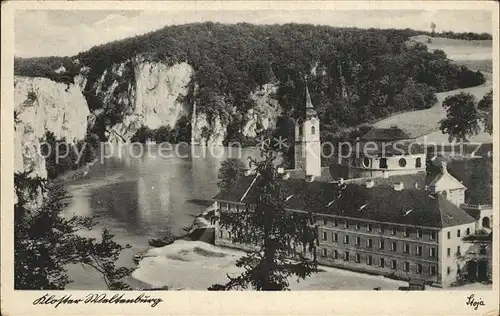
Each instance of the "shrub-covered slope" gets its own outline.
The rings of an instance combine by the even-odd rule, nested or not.
[[[358,125],[398,111],[429,108],[436,102],[435,93],[482,84],[485,80],[482,74],[451,63],[442,51],[428,52],[425,45],[408,39],[423,32],[411,30],[392,30],[340,28],[296,24],[259,26],[247,24],[227,25],[210,22],[167,27],[151,33],[101,45],[72,57],[58,57],[23,59],[15,59],[15,74],[22,76],[39,76],[70,84],[77,75],[84,76],[83,93],[90,109],[94,113],[93,130],[103,138],[110,137],[109,129],[129,137],[143,125],[154,128],[166,125],[175,130],[177,121],[184,116],[191,123],[192,108],[196,103],[198,121],[203,127],[196,131],[195,136],[207,139],[214,135],[214,142],[244,140],[248,136],[249,114],[263,102],[254,97],[263,89],[274,92],[265,96],[279,104],[275,111],[286,119],[300,116],[303,109],[305,77],[323,126],[323,138],[336,133],[339,128]],[[256,127],[272,128],[276,121],[263,126],[258,121]],[[163,107],[170,109],[161,115],[156,112]],[[183,129],[195,129],[184,122]],[[181,131],[181,134],[191,134],[191,130]],[[167,115],[175,115],[175,119],[166,119]],[[176,76],[181,76],[180,83],[176,83]],[[266,100],[266,109],[273,102]],[[141,110],[138,99],[145,104]],[[154,114],[160,118],[151,119]]]

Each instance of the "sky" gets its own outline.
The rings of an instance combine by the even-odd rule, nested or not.
[[[343,11],[325,10],[295,11],[291,10],[227,11],[162,11],[154,10],[106,11],[88,10],[70,11],[54,10],[36,11],[18,10],[15,15],[14,27],[15,45],[15,55],[19,57],[52,56],[71,56],[100,44],[146,33],[170,25],[209,21],[228,23],[244,22],[258,24],[308,23],[344,27],[372,28],[408,28],[430,31],[430,23],[435,22],[437,31],[473,32],[485,32],[492,33],[492,20],[491,11],[473,10],[357,10]]]

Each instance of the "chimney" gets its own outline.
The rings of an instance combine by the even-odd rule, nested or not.
[[[401,191],[404,187],[403,183],[401,182],[398,182],[394,183],[394,190],[399,191]]]
[[[371,179],[367,181],[366,184],[366,188],[372,188],[374,187],[374,183],[373,179]]]
[[[313,175],[306,175],[305,180],[307,182],[313,182],[315,178]]]

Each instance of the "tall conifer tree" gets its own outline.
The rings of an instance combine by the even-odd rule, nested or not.
[[[288,194],[280,181],[281,176],[275,162],[277,155],[269,146],[263,146],[261,155],[263,159],[259,161],[250,158],[250,165],[255,171],[254,177],[255,181],[246,199],[246,206],[236,211],[225,211],[220,213],[220,225],[230,230],[233,242],[248,245],[253,248],[237,261],[236,266],[244,269],[243,273],[236,277],[228,276],[229,280],[225,285],[217,284],[212,286],[208,290],[234,290],[251,288],[255,290],[276,291],[289,290],[289,277],[297,277],[297,280],[304,279],[317,271],[316,248],[318,241],[317,228],[312,221],[312,213],[306,214],[293,213],[286,210],[284,204]],[[303,251],[295,252],[295,245],[302,245]]]

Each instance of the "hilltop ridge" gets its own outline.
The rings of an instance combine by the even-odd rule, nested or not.
[[[210,145],[222,145],[228,142],[238,142],[251,145],[259,131],[268,129],[292,140],[291,120],[302,115],[306,76],[311,97],[322,122],[322,140],[336,138],[341,130],[402,111],[431,108],[436,102],[436,93],[481,85],[486,81],[482,73],[453,63],[442,51],[428,51],[427,44],[409,40],[420,33],[413,30],[390,30],[342,28],[296,24],[277,25],[223,24],[209,22],[166,27],[150,33],[98,46],[72,57],[56,57],[23,59],[15,58],[15,79],[22,84],[16,86],[15,112],[19,122],[27,121],[22,114],[27,106],[39,107],[38,97],[51,93],[46,89],[53,84],[65,86],[58,98],[46,98],[57,108],[67,98],[84,99],[90,113],[87,120],[87,133],[97,135],[102,141],[127,142],[143,127],[154,130],[163,129],[164,140],[176,142],[193,140]],[[29,135],[42,138],[46,135],[33,135],[33,130],[24,128],[18,138],[20,149]],[[57,135],[63,135],[59,130],[63,125],[48,126]],[[46,78],[43,85],[32,77]],[[195,118],[191,117],[195,103],[197,109]]]

